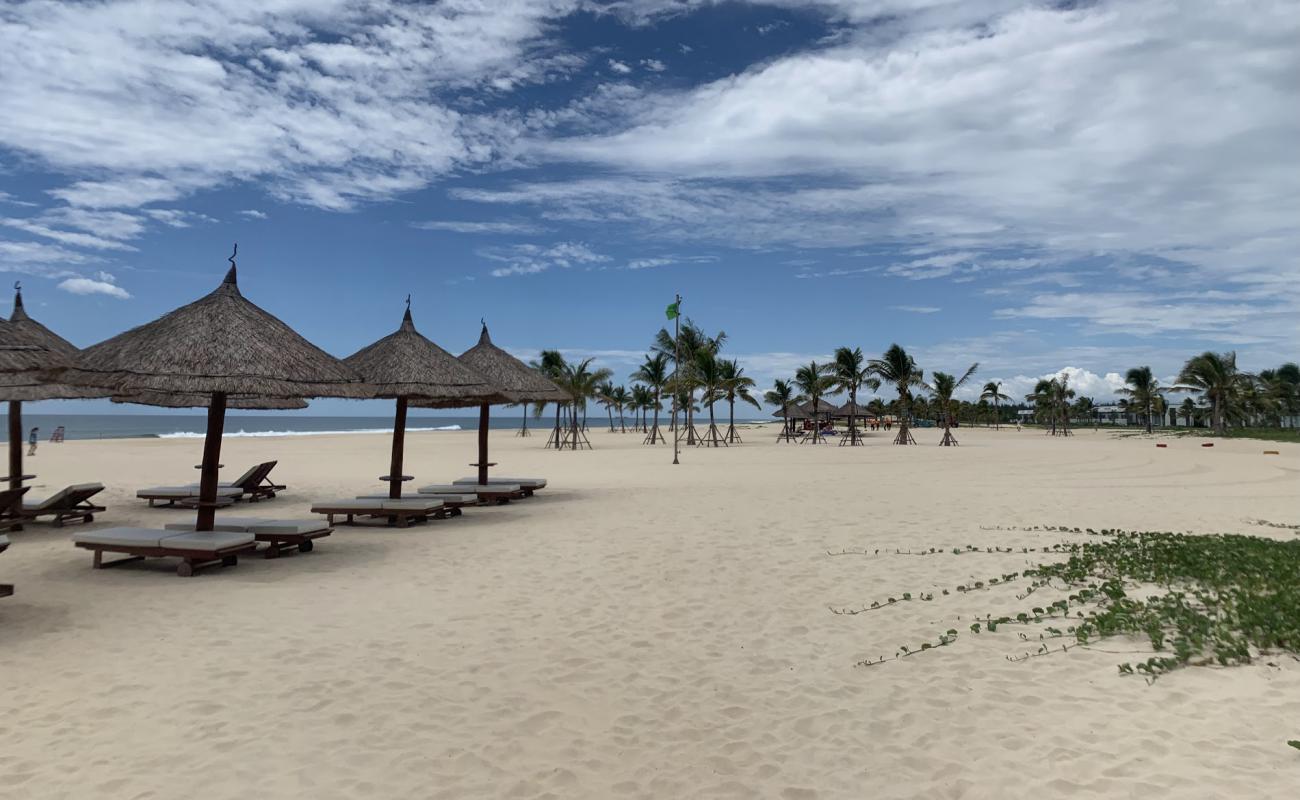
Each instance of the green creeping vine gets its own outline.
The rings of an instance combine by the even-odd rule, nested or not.
[[[1101,640],[1117,636],[1144,636],[1156,653],[1143,662],[1119,664],[1120,674],[1142,674],[1150,679],[1183,666],[1245,664],[1264,652],[1300,652],[1300,540],[1282,541],[1242,535],[1206,535],[1110,530],[1086,533],[1109,537],[1103,540],[1060,544],[1041,548],[1037,552],[1066,554],[1067,559],[957,587],[959,592],[987,589],[1025,578],[1031,581],[1026,591],[1016,596],[1021,600],[1041,588],[1070,590],[1068,597],[1012,616],[985,616],[969,626],[972,634],[995,633],[1000,626],[1035,625],[1060,619],[1059,628],[1049,624],[1038,637],[1038,651],[1010,659],[1014,661],[1068,650],[1075,646],[1091,647]],[[932,601],[934,593],[903,593],[901,601],[896,597],[858,609],[831,609],[832,613],[854,615],[913,600]],[[938,644],[943,647],[955,640],[955,631],[949,631]],[[895,659],[920,651],[901,648]],[[1048,645],[1053,638],[1070,640],[1058,647]],[[935,553],[961,553],[961,549],[931,551]],[[1128,593],[1140,588],[1140,598]],[[884,658],[859,664],[883,663]]]

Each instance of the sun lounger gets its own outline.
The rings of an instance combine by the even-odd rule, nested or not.
[[[447,512],[446,516],[451,517],[459,516],[463,513],[461,509],[465,507],[478,505],[478,497],[472,494],[438,495],[415,494],[403,496],[403,500],[437,501],[442,502]],[[386,494],[371,494],[369,495],[358,495],[356,500],[377,501],[388,501],[392,499]]]
[[[168,508],[179,503],[184,506],[194,506],[198,503],[200,489],[196,486],[174,486],[172,487],[155,487],[137,491],[137,498],[148,500],[150,507],[154,507],[158,502],[165,502]],[[235,487],[219,487],[216,492],[218,505],[224,506],[232,504],[243,496],[243,490]]]
[[[19,487],[21,488],[0,490],[0,530],[22,530],[21,499],[24,494],[31,487]]]
[[[255,546],[255,536],[251,533],[228,531],[198,532],[178,532],[163,530],[119,527],[92,531],[81,531],[73,537],[74,544],[80,548],[91,550],[94,555],[93,567],[97,569],[140,560],[149,557],[176,557],[182,559],[176,574],[185,577],[192,576],[201,568],[212,565],[231,566],[237,564],[239,554],[251,551]],[[107,562],[102,559],[105,552],[126,554],[126,557]]]
[[[542,478],[493,477],[488,479],[487,485],[519,485],[524,492],[526,496],[530,496],[536,491],[544,488],[548,485],[546,479]],[[453,483],[457,485],[479,485],[477,477],[457,478]]]
[[[264,558],[276,558],[285,552],[296,548],[300,552],[311,552],[314,548],[313,540],[331,535],[334,530],[317,519],[284,520],[265,518],[238,518],[228,517],[215,521],[214,531],[252,533],[257,541],[269,545],[263,551]],[[194,531],[193,523],[172,523],[165,526],[168,531]]]
[[[75,518],[87,523],[94,521],[94,513],[104,511],[105,507],[94,505],[88,499],[104,490],[103,483],[86,483],[69,486],[44,500],[25,500],[15,510],[22,520],[35,520],[43,516],[53,516],[54,527],[62,527],[66,520]]]
[[[269,478],[270,473],[278,463],[278,460],[255,465],[234,481],[218,483],[219,488],[237,488],[242,490],[251,503],[261,499],[271,499],[276,496],[276,492],[286,490],[286,486],[273,483]],[[188,488],[198,488],[198,484],[191,484]]]
[[[486,486],[475,484],[465,484],[457,483],[425,486],[418,489],[419,494],[424,495],[451,494],[463,494],[474,493],[482,504],[503,504],[508,502],[512,499],[521,499],[526,496],[524,489],[518,484],[490,484]]]
[[[14,587],[9,584],[0,584],[0,597],[4,597],[11,596],[14,592]],[[0,534],[0,554],[9,548],[9,540],[6,534]]]
[[[431,518],[442,519],[452,515],[453,509],[447,508],[443,502],[420,497],[397,500],[385,499],[358,499],[314,502],[311,512],[326,515],[329,525],[334,525],[336,516],[344,516],[348,525],[357,524],[355,518],[359,517],[374,518],[385,518],[390,525],[407,527],[414,521],[424,522]]]

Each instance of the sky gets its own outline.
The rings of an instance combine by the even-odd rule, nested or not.
[[[626,381],[680,292],[684,316],[728,336],[726,348],[763,387],[843,345],[875,355],[898,341],[926,371],[958,373],[978,360],[978,381],[1001,380],[1018,397],[1039,377],[1069,370],[1080,394],[1110,399],[1129,366],[1148,365],[1169,382],[1187,357],[1204,350],[1235,350],[1248,371],[1300,358],[1300,157],[1300,2],[1282,0],[1037,2],[1009,0],[453,0],[436,4],[382,0],[104,0],[86,3],[9,0],[0,11],[0,272],[22,284],[29,314],[84,347],[202,296],[218,284],[235,241],[243,293],[340,358],[395,330],[409,293],[418,328],[453,353],[472,346],[485,319],[497,343],[524,357],[546,348],[595,359]],[[376,404],[317,400],[312,413],[383,413]]]

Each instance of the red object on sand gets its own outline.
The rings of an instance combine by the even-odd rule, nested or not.
[[[1163,443],[1157,443],[1156,446],[1158,448],[1167,448],[1167,444]]]
[[[1204,447],[1212,447],[1215,445],[1212,443],[1202,443],[1201,446]]]

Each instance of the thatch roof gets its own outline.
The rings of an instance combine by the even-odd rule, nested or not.
[[[77,348],[28,316],[23,308],[20,290],[16,293],[13,317],[7,321],[0,320],[0,401],[25,401],[105,397],[106,391],[79,385],[71,385],[61,382],[70,369],[78,365]]]
[[[572,398],[565,392],[542,374],[492,343],[487,328],[484,323],[478,344],[459,356],[459,360],[476,373],[487,379],[504,398],[504,402],[516,403],[531,402],[569,402]],[[456,407],[463,404],[451,402],[418,402],[414,404],[423,407]]]
[[[153,393],[199,398],[217,391],[248,398],[369,397],[358,375],[338,360],[306,341],[286,324],[244,298],[238,289],[236,270],[233,264],[220,286],[211,293],[156,320],[133,329],[84,350],[81,364],[86,371],[115,375],[119,379],[117,395],[159,399]]]
[[[50,350],[74,357],[79,354],[78,348],[26,314],[20,288],[16,286],[13,310],[8,322],[20,335],[33,343],[44,347]]]
[[[153,392],[145,392],[132,395],[114,395],[111,399],[113,403],[138,404],[172,408],[185,408],[206,407],[210,405],[211,395],[172,394]],[[227,399],[227,408],[245,410],[295,410],[307,408],[308,402],[300,398],[263,398],[238,395],[229,395]]]
[[[851,415],[857,417],[868,417],[875,416],[876,413],[859,404],[855,404],[851,402],[847,402],[834,413],[835,416],[847,418]]]
[[[799,404],[789,403],[784,408],[773,412],[772,416],[778,418],[806,419],[810,417]]]
[[[408,397],[417,400],[428,400],[452,403],[460,406],[508,402],[487,380],[455,357],[419,333],[414,326],[410,311],[408,307],[398,330],[344,359],[343,363],[352,369],[365,381],[371,397],[380,398]]]
[[[840,411],[840,407],[823,399],[818,399],[815,409],[812,402],[806,402],[800,406],[800,410],[809,416],[830,414],[833,415]]]

